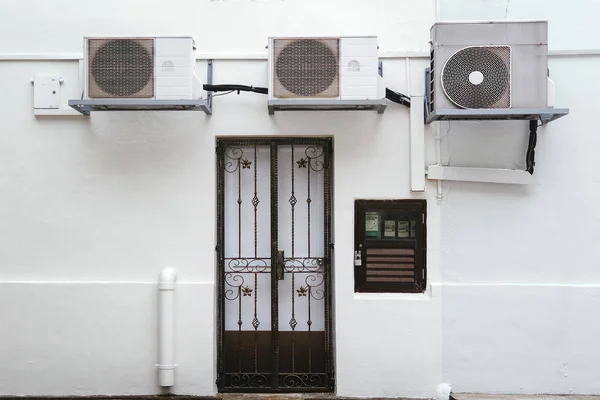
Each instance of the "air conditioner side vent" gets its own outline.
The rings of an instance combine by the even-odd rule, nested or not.
[[[434,79],[435,75],[435,50],[432,48],[430,52],[429,79],[428,85],[429,97],[430,100],[429,105],[429,112],[433,111],[435,107],[434,99],[435,99],[434,93],[435,91],[435,83]]]

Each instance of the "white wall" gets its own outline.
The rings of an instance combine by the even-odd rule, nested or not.
[[[408,148],[408,109],[391,104],[383,116],[370,112],[283,112],[268,117],[264,96],[246,94],[217,97],[213,114],[158,112],[93,113],[91,117],[33,117],[30,78],[39,73],[60,73],[65,79],[63,103],[79,96],[77,61],[0,61],[0,80],[3,93],[0,110],[0,344],[0,395],[158,394],[156,367],[156,283],[160,270],[169,264],[179,269],[176,394],[215,394],[214,278],[215,214],[214,143],[218,135],[332,135],[335,142],[335,337],[338,395],[431,397],[436,384],[446,379],[463,391],[600,393],[595,342],[599,328],[591,314],[598,304],[597,240],[595,199],[600,181],[594,172],[594,128],[585,118],[595,114],[599,57],[570,57],[550,60],[559,104],[571,107],[572,114],[541,129],[537,149],[536,184],[528,187],[475,184],[443,184],[443,203],[435,202],[435,183],[429,183],[425,195],[409,193]],[[195,0],[174,2],[106,1],[98,8],[75,6],[70,1],[14,2],[0,17],[0,54],[80,54],[83,35],[191,33],[203,54],[264,54],[268,35],[305,34],[376,34],[382,52],[426,51],[436,8],[443,19],[549,18],[551,50],[593,49],[593,15],[598,15],[597,2],[580,0],[567,8],[559,1],[378,0],[310,1],[290,0]],[[352,293],[353,201],[357,198],[410,198],[428,198],[428,267],[431,286],[425,295],[359,295]],[[444,159],[454,164],[523,166],[525,128],[518,122],[486,129],[489,143],[477,131],[483,124],[438,124],[444,138]],[[266,85],[266,60],[215,61],[214,82]],[[408,94],[405,59],[385,59],[384,76],[388,86]],[[425,59],[411,59],[411,94],[420,94]],[[428,163],[433,163],[433,125],[426,130]],[[201,77],[206,65],[198,63]]]
[[[0,61],[3,92],[0,138],[0,192],[0,241],[0,338],[0,395],[158,394],[156,368],[156,283],[160,269],[171,264],[178,269],[177,304],[177,364],[175,393],[202,395],[215,394],[215,170],[214,137],[221,135],[332,135],[335,143],[335,337],[338,395],[429,397],[442,376],[440,297],[431,289],[425,295],[359,296],[353,293],[353,203],[355,198],[411,198],[408,182],[408,109],[391,104],[384,115],[368,112],[283,112],[268,116],[265,97],[249,93],[215,98],[213,117],[197,113],[145,112],[93,113],[91,117],[33,117],[30,78],[39,73],[57,73],[65,78],[63,102],[79,96],[76,61]],[[65,1],[16,3],[2,15],[0,47],[3,54],[79,53],[84,34],[122,34],[191,33],[203,53],[264,53],[269,34],[378,34],[381,51],[421,51],[427,48],[428,27],[435,17],[432,2],[415,6],[411,1],[311,1],[225,1],[168,2],[107,1],[100,7],[76,7]],[[266,85],[267,60],[218,61],[214,65],[214,82]],[[388,86],[406,92],[406,60],[390,59],[383,65]],[[429,213],[431,242],[438,241],[438,210],[434,204]],[[435,248],[430,255],[430,277],[439,277]],[[420,74],[426,60],[413,60],[409,66]],[[205,74],[205,62],[198,63],[200,77]]]
[[[556,84],[557,106],[570,107],[571,114],[539,129],[536,151],[535,184],[519,186],[467,183],[444,183],[441,210],[441,266],[443,281],[443,379],[452,383],[456,391],[515,393],[551,393],[600,394],[600,371],[596,365],[600,355],[595,339],[600,335],[600,322],[595,316],[600,306],[600,272],[598,268],[600,231],[596,227],[600,215],[596,200],[600,191],[600,175],[596,167],[595,149],[600,142],[590,117],[597,114],[600,89],[596,74],[600,66],[600,56],[550,56],[549,62],[550,74]],[[599,48],[596,38],[600,32],[595,20],[600,13],[600,3],[592,1],[561,2],[557,1],[479,1],[443,0],[440,12],[442,18],[450,20],[483,19],[549,19],[549,51],[587,51]],[[441,123],[444,162],[456,165],[495,166],[524,169],[528,135],[526,122],[506,123]]]

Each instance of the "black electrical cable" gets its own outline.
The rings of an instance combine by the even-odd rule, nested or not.
[[[526,155],[526,171],[533,175],[534,171],[535,161],[535,149],[537,142],[537,136],[538,120],[529,120],[529,140],[528,147]]]
[[[262,94],[268,94],[268,88],[260,87],[256,87],[243,85],[233,84],[219,84],[221,85],[204,84],[203,86],[204,90],[211,92],[234,91],[238,92],[243,91],[252,92]]]
[[[394,91],[388,88],[386,88],[386,98],[391,101],[405,106],[410,108],[411,104],[410,98],[407,96],[403,94]]]
[[[204,90],[211,92],[225,92],[238,91],[236,92],[244,91],[262,94],[268,94],[268,88],[234,84],[222,84],[218,85],[208,84],[203,85]],[[394,91],[386,87],[386,98],[393,102],[403,105],[410,108],[411,103],[409,97],[400,93]]]

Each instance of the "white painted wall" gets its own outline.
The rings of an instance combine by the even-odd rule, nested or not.
[[[597,304],[595,201],[599,181],[593,172],[594,131],[584,118],[598,110],[593,99],[600,89],[595,80],[600,61],[597,57],[551,58],[559,103],[571,107],[572,114],[540,130],[535,185],[526,188],[480,184],[444,184],[444,202],[435,202],[435,183],[429,183],[425,194],[412,195],[409,190],[408,151],[408,109],[391,104],[383,116],[370,112],[283,112],[268,117],[264,96],[246,94],[217,97],[211,118],[199,113],[143,112],[95,113],[90,117],[33,117],[31,78],[37,73],[58,73],[65,78],[63,103],[79,96],[76,61],[1,61],[0,165],[0,395],[159,394],[156,369],[157,278],[164,265],[178,268],[176,394],[215,394],[214,279],[215,211],[214,144],[218,135],[333,135],[335,142],[335,307],[337,390],[338,395],[429,397],[443,378],[465,391],[600,393],[594,348],[599,324],[590,316]],[[268,35],[339,34],[378,34],[381,52],[427,51],[428,31],[437,10],[441,19],[494,18],[513,18],[550,18],[551,49],[592,49],[594,24],[585,24],[599,10],[593,0],[575,2],[566,11],[559,1],[360,0],[323,2],[316,0],[202,0],[171,2],[106,0],[100,7],[74,7],[71,1],[35,1],[15,3],[0,16],[0,56],[48,53],[80,53],[83,35],[192,33],[201,53],[264,54]],[[353,293],[353,201],[357,198],[411,198],[428,198],[428,267],[431,286],[425,295],[359,295]],[[444,158],[458,165],[479,162],[522,165],[525,133],[505,131],[515,123],[489,132],[490,142],[481,140],[473,125],[453,124],[445,139]],[[215,61],[214,82],[267,85],[266,60]],[[384,76],[388,87],[420,95],[425,58],[410,60],[411,82],[407,84],[405,59],[385,59]],[[427,162],[433,163],[433,126],[427,128]],[[197,63],[202,77],[206,65]],[[449,127],[440,124],[443,136]]]
[[[598,268],[600,231],[595,227],[600,216],[596,200],[600,191],[600,176],[596,167],[595,150],[600,141],[589,117],[597,114],[600,89],[596,74],[600,66],[600,56],[553,57],[549,61],[550,74],[556,83],[557,104],[571,108],[571,114],[539,129],[536,153],[535,184],[524,186],[465,183],[445,183],[443,187],[444,199],[441,206],[441,265],[443,284],[443,377],[458,391],[513,393],[565,393],[600,394],[600,370],[597,365],[600,354],[595,338],[600,335],[600,321],[595,316],[600,306],[600,272]],[[597,37],[600,32],[595,20],[600,13],[600,4],[596,1],[576,1],[567,3],[559,1],[480,1],[442,0],[440,18],[450,20],[481,19],[549,19],[549,51],[598,49]],[[527,144],[527,124],[522,122],[490,124],[441,123],[444,161],[454,165],[498,166],[524,169]]]
[[[373,112],[285,113],[268,116],[265,96],[246,94],[215,98],[213,117],[197,113],[95,113],[90,117],[33,117],[31,108],[32,91],[29,79],[37,73],[58,73],[65,78],[63,103],[78,96],[77,62],[0,61],[3,90],[12,95],[1,102],[0,185],[3,200],[0,207],[1,319],[0,395],[157,394],[156,282],[161,269],[168,264],[178,268],[177,303],[177,364],[175,393],[202,395],[215,394],[215,257],[215,196],[214,143],[217,135],[333,135],[335,143],[336,320],[337,394],[358,396],[377,395],[429,396],[441,378],[441,314],[436,291],[418,296],[358,296],[353,294],[353,200],[362,197],[410,197],[407,168],[400,160],[408,160],[408,109],[391,105],[382,117]],[[433,4],[414,5],[407,1],[364,2],[248,1],[185,1],[180,3],[120,1],[106,2],[100,7],[74,7],[67,1],[19,3],[2,15],[1,53],[79,53],[84,34],[122,34],[191,33],[203,53],[266,53],[264,47],[270,34],[378,34],[382,50],[426,50],[428,26],[434,17]],[[267,61],[215,61],[214,82],[267,85]],[[386,80],[390,86],[406,92],[405,59],[385,61]],[[429,215],[431,238],[437,240],[437,212],[434,206]],[[435,250],[430,257],[432,276],[438,276]],[[413,60],[412,68],[422,70],[425,60]],[[205,63],[198,62],[199,74],[204,75]],[[375,174],[389,183],[372,180]]]

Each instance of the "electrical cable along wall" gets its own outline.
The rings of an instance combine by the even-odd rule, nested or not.
[[[211,84],[204,84],[203,86],[206,91],[215,93],[220,92],[230,92],[226,94],[237,92],[238,94],[242,91],[255,93],[262,94],[268,94],[268,88],[262,87],[257,87],[244,85],[234,84],[221,84],[217,85]],[[410,107],[410,98],[403,94],[392,90],[386,87],[386,98],[391,101],[396,103]],[[211,97],[215,97],[214,95]]]

